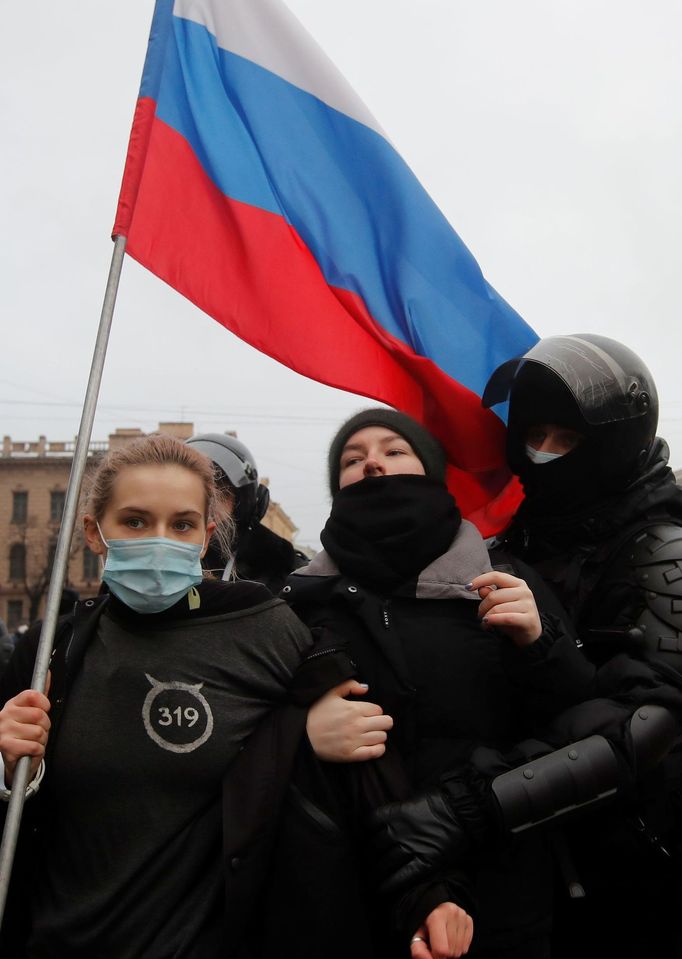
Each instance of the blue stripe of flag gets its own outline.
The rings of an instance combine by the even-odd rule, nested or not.
[[[328,284],[360,294],[376,322],[419,354],[430,358],[454,379],[480,395],[492,370],[503,360],[526,351],[538,337],[484,279],[475,260],[396,151],[379,134],[250,61],[219,48],[214,37],[200,24],[173,17],[175,43],[167,44],[162,81],[158,92],[157,115],[189,141],[204,170],[223,193],[234,199],[283,216],[295,228],[314,255]]]

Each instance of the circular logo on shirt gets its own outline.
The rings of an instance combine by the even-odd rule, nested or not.
[[[148,674],[145,674],[152,687],[145,698],[142,709],[142,715],[146,731],[152,741],[164,749],[178,753],[188,753],[196,749],[209,739],[213,729],[213,716],[208,702],[200,691],[203,684],[193,685],[176,681],[170,682],[160,682]]]

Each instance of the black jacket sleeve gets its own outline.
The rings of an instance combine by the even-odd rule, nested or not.
[[[658,704],[641,703],[633,709],[632,703],[598,699],[581,704],[558,717],[541,740],[525,740],[506,753],[482,747],[474,751],[468,764],[442,777],[440,786],[417,797],[383,806],[370,816],[381,887],[395,892],[438,872],[448,861],[464,858],[470,851],[505,842],[509,836],[550,823],[556,824],[584,811],[632,794],[649,773],[673,747],[682,733],[682,713]]]
[[[491,558],[494,568],[509,572],[525,581],[532,591],[540,615],[543,631],[539,639],[529,646],[521,648],[505,637],[501,637],[503,661],[509,679],[518,690],[521,708],[534,727],[549,720],[558,713],[594,695],[596,670],[583,654],[580,641],[567,613],[554,593],[541,577],[528,565],[500,550],[491,550]]]

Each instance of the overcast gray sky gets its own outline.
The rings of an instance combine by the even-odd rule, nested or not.
[[[621,339],[646,359],[659,385],[662,410],[660,431],[671,443],[673,467],[682,467],[682,338],[677,291],[681,273],[682,171],[682,3],[672,0],[292,0],[288,4],[351,82],[478,260],[488,280],[541,335],[590,331]],[[109,240],[153,8],[153,0],[66,0],[17,4],[0,0],[3,27],[0,38],[0,211],[2,223],[0,269],[0,411],[2,433],[22,440],[72,438],[77,429],[111,253]],[[252,449],[272,491],[301,529],[300,541],[314,545],[328,511],[323,464],[327,443],[338,422],[367,402],[305,380],[242,343],[130,259],[124,268],[93,438],[102,439],[118,425],[153,429],[161,419],[191,419],[199,431],[234,429]]]

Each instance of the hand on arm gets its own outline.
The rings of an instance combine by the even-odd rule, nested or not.
[[[307,734],[314,751],[320,759],[331,762],[354,762],[378,758],[384,754],[388,731],[393,727],[393,719],[385,714],[379,705],[365,701],[359,702],[349,701],[345,697],[350,695],[358,696],[367,694],[368,687],[353,680],[348,680],[322,696],[308,711]]]
[[[50,703],[46,695],[30,689],[25,690],[6,702],[0,713],[0,749],[5,769],[5,786],[10,787],[18,759],[26,755],[31,756],[31,777],[34,776],[43,757],[50,727],[49,711]],[[46,693],[49,688],[49,675]]]
[[[412,959],[451,959],[451,957],[461,957],[467,953],[473,937],[473,920],[464,909],[452,902],[444,902],[434,909],[416,932],[410,943]]]
[[[471,590],[477,590],[482,600],[479,607],[479,616],[485,629],[495,628],[507,636],[519,647],[528,646],[541,637],[543,628],[533,594],[525,581],[509,574],[494,570],[475,578],[470,585]]]

